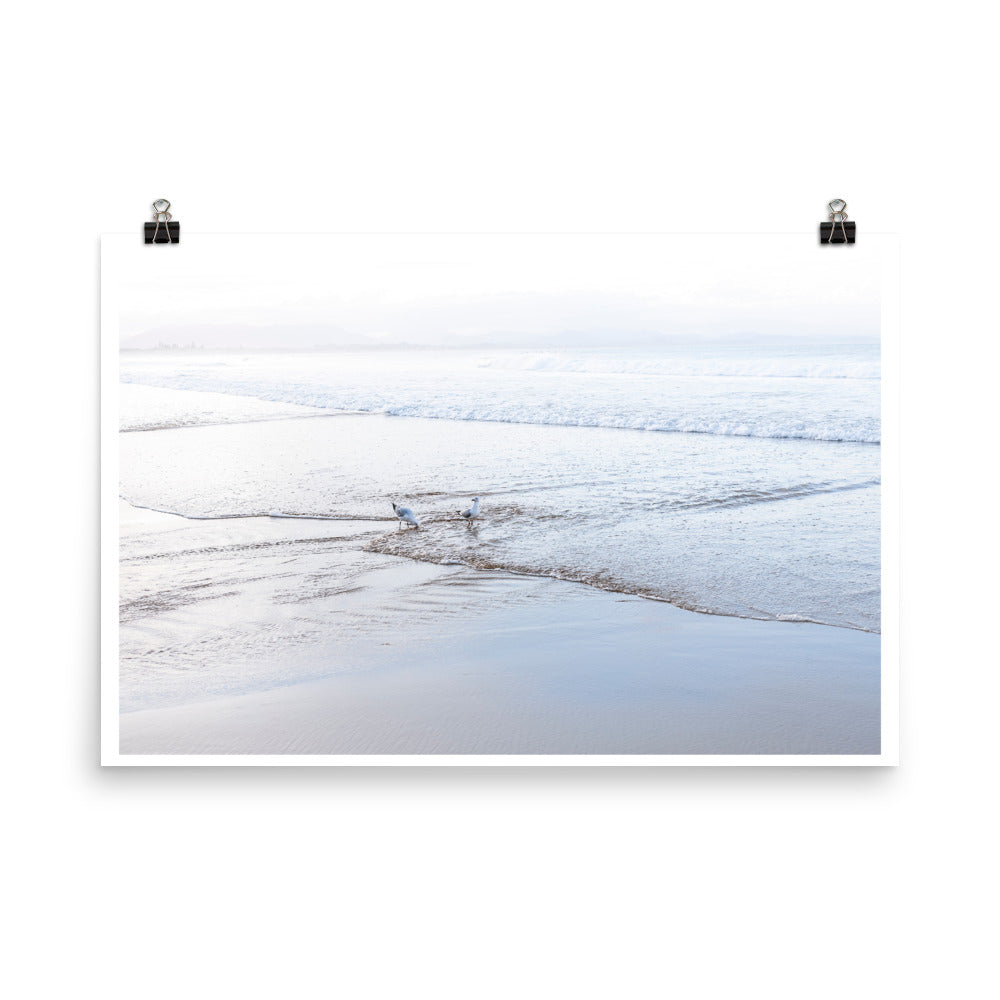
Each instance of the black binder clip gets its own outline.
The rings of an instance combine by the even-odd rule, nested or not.
[[[170,202],[165,199],[159,199],[152,204],[154,211],[154,220],[144,223],[144,240],[145,244],[158,243],[179,243],[180,236],[179,222],[171,221]]]
[[[841,199],[834,199],[829,203],[830,213],[828,222],[822,222],[819,227],[820,243],[842,243],[855,244],[856,223],[847,221],[848,217],[845,211],[847,203]]]

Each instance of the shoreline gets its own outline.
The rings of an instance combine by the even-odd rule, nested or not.
[[[786,617],[878,632],[876,530],[870,518],[879,496],[878,471],[858,449],[836,460],[816,444],[717,437],[708,446],[692,439],[702,435],[652,435],[567,427],[543,427],[345,414],[335,420],[297,419],[201,427],[196,440],[170,429],[143,437],[121,434],[122,494],[137,503],[191,517],[292,515],[368,521],[392,526],[389,500],[404,498],[429,530],[385,535],[372,546],[386,553],[574,580],[617,592],[665,600],[690,610],[771,620]],[[466,506],[470,489],[487,497],[485,515],[467,534],[452,524],[454,509]],[[205,458],[203,474],[189,469],[192,452]]]
[[[168,649],[172,672],[158,674],[147,659],[123,669],[120,726],[120,752],[125,755],[248,754],[304,755],[417,754],[673,754],[876,755],[880,748],[880,637],[845,628],[692,613],[662,601],[624,595],[569,581],[409,560],[356,549],[372,525],[339,523],[348,532],[331,540],[296,519],[209,522],[133,508],[122,528],[151,552],[192,552],[191,543],[206,544],[205,565],[220,576],[217,595],[199,581],[185,599],[122,621],[122,635],[146,648]],[[292,590],[326,564],[337,587],[318,590],[293,606],[295,620],[321,616],[319,625],[298,636],[280,630],[278,646],[262,647],[254,631],[231,647],[240,626],[217,627],[216,601],[255,606],[257,617],[278,616],[269,627],[287,628],[288,605],[274,596],[277,583],[263,562],[241,580],[235,599],[220,554],[245,549],[258,561],[271,545],[286,574],[299,563]],[[210,664],[197,652],[205,677],[191,676],[182,657],[210,640],[224,642]]]
[[[460,566],[473,572],[503,573],[515,577],[553,581],[587,587],[604,593],[665,604],[678,610],[700,615],[793,625],[807,625],[853,631],[880,636],[880,629],[872,629],[861,626],[820,621],[803,617],[755,617],[683,604],[658,595],[634,590],[617,589],[582,580],[540,572],[498,566],[480,567],[458,560],[439,561],[416,554],[403,555],[399,553],[370,549],[392,558],[444,567]],[[367,518],[351,515],[296,514],[280,512],[235,514],[191,515],[136,503],[119,494],[119,503],[134,509],[199,522],[265,519],[298,521],[333,522],[344,524],[392,524],[396,518]],[[428,517],[423,523],[427,525],[455,519]]]

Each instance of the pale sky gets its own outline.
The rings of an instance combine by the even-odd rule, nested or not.
[[[816,236],[638,236],[634,235],[478,236],[295,235],[185,236],[178,247],[146,246],[133,236],[103,238],[103,294],[117,299],[122,347],[191,342],[207,347],[289,347],[404,342],[433,347],[511,343],[517,346],[650,344],[669,336],[806,336],[843,339],[878,338],[880,318],[880,252],[874,237],[853,246],[818,247]]]

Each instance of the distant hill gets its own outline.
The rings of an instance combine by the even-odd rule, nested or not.
[[[234,323],[218,325],[191,323],[180,326],[157,326],[122,338],[120,345],[121,349],[146,349],[162,347],[178,347],[228,350],[249,349],[301,350],[315,348],[350,346],[374,346],[377,342],[367,336],[349,333],[343,329],[320,325],[297,325],[288,327],[262,326],[257,327]]]

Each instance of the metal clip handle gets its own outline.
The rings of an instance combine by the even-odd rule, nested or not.
[[[829,203],[830,213],[829,218],[832,224],[829,237],[827,242],[832,242],[833,233],[838,222],[841,224],[842,232],[845,244],[847,241],[847,236],[846,229],[844,224],[849,217],[844,210],[846,209],[846,202],[842,199],[834,199]]]
[[[168,222],[173,218],[169,211],[170,203],[167,199],[159,199],[152,203],[156,225],[153,236],[152,242],[155,243],[158,235],[160,224],[163,223],[167,237],[167,241],[172,243]]]

